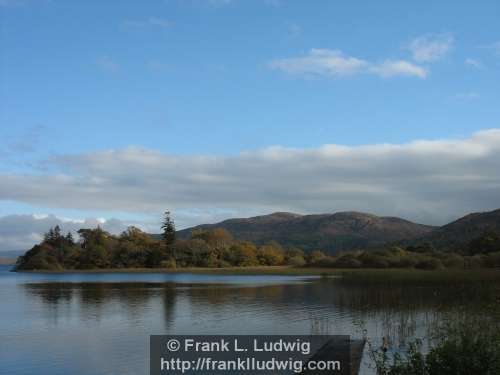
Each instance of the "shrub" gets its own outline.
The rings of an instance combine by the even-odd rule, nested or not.
[[[170,258],[167,260],[163,261],[160,263],[160,267],[165,268],[174,269],[177,267],[176,262],[174,258]]]
[[[379,254],[381,253],[379,252],[371,254],[369,253],[365,253],[359,257],[359,259],[362,263],[363,266],[369,268],[388,268],[390,264],[388,258]]]
[[[260,264],[265,265],[279,265],[283,264],[285,258],[282,248],[276,245],[271,243],[272,244],[265,245],[259,248],[257,254]]]
[[[318,260],[313,266],[325,268],[335,267],[335,262],[336,258],[329,256],[325,256]]]
[[[429,257],[430,258],[425,258],[419,261],[415,266],[416,268],[426,270],[434,270],[438,269],[443,268],[443,266],[442,262],[438,259]]]
[[[464,266],[464,259],[460,255],[454,254],[447,254],[442,261],[444,266],[448,268],[463,268]]]
[[[346,254],[337,259],[334,263],[334,266],[340,268],[359,268],[362,266],[362,262],[355,257],[355,256],[348,254]]]
[[[422,351],[422,343],[418,340],[410,344],[407,353],[403,355],[396,352],[391,361],[384,350],[370,350],[370,357],[375,363],[377,375],[491,375],[500,374],[500,339],[496,333],[482,332],[470,332],[466,329],[456,336],[452,335],[444,338],[425,355]]]
[[[326,256],[322,251],[318,250],[313,250],[307,257],[307,263],[311,265],[315,265],[321,260],[325,258]]]
[[[496,268],[500,267],[500,252],[495,252],[497,253],[491,253],[487,255],[484,261],[484,266],[487,267]]]
[[[294,256],[287,259],[287,264],[298,267],[304,266],[306,263],[306,262],[303,256]]]

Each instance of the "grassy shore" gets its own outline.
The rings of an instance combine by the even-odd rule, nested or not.
[[[430,283],[441,282],[491,282],[496,283],[500,282],[500,269],[451,269],[429,270],[407,269],[356,269],[352,270],[337,270],[337,274],[341,275],[344,280],[354,281],[366,283],[402,284],[407,283],[421,283],[426,282]]]

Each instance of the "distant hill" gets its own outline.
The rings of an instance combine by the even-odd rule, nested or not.
[[[18,257],[24,255],[25,251],[21,250],[14,250],[12,251],[0,251],[0,265],[12,265],[16,263]]]
[[[23,254],[27,251],[25,250],[11,250],[7,251],[0,251],[0,258],[10,258],[15,259],[20,256],[25,255]]]
[[[458,250],[462,248],[472,240],[477,238],[489,231],[500,233],[500,209],[488,212],[472,213],[467,215],[457,220],[438,228],[415,242],[420,243],[426,242],[430,243],[436,248],[442,250]]]
[[[248,240],[260,244],[275,240],[285,247],[299,247],[305,250],[320,249],[332,253],[344,250],[348,250],[379,246],[384,244],[419,238],[427,235],[435,229],[435,227],[418,224],[397,217],[379,217],[371,214],[356,212],[342,212],[331,214],[303,215],[284,212],[279,212],[268,215],[227,220],[214,224],[206,224],[178,231],[178,238],[188,238],[194,229],[206,229],[223,228],[227,230],[238,240]]]
[[[0,257],[0,265],[12,265],[16,263],[16,258],[10,258]]]

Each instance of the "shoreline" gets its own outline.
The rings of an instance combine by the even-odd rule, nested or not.
[[[288,266],[264,266],[262,267],[238,267],[216,268],[195,267],[177,268],[113,268],[93,269],[71,270],[20,270],[11,272],[26,273],[55,274],[74,274],[85,273],[89,274],[110,273],[152,273],[177,274],[181,273],[204,274],[239,275],[276,275],[305,276],[332,275],[340,273],[343,270],[324,268],[300,268]]]
[[[353,280],[360,279],[370,280],[376,282],[427,281],[450,281],[454,280],[471,281],[483,281],[500,280],[500,269],[453,269],[425,270],[401,268],[382,269],[364,268],[351,269],[280,266],[262,266],[258,267],[201,268],[193,267],[171,269],[163,268],[137,268],[70,270],[23,270],[10,272],[48,274],[87,274],[124,273],[149,274],[153,273],[162,274],[188,274],[229,275],[278,276],[316,276],[342,278]]]

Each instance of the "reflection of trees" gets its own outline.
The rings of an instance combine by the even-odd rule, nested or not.
[[[374,330],[377,335],[390,337],[396,343],[403,343],[405,338],[414,336],[423,327],[431,327],[446,314],[452,313],[459,307],[462,312],[464,306],[470,311],[480,313],[482,302],[492,303],[495,297],[484,285],[479,292],[476,284],[469,287],[461,285],[380,285],[353,283],[331,280],[318,280],[313,282],[278,285],[252,285],[153,283],[43,283],[22,285],[27,293],[39,299],[53,317],[57,318],[61,306],[75,306],[80,309],[83,319],[99,319],[108,311],[119,311],[136,319],[144,318],[147,311],[160,307],[166,331],[173,332],[184,323],[197,322],[209,325],[219,321],[230,319],[235,323],[244,322],[249,318],[255,322],[272,321],[284,326],[297,322],[309,332],[323,334],[331,333],[352,334],[358,328],[366,327],[371,335]]]
[[[23,286],[27,292],[31,295],[38,297],[47,305],[58,305],[64,303],[68,303],[72,300],[74,291],[72,284],[68,283],[36,283],[32,284],[23,284]]]
[[[163,307],[164,320],[165,324],[165,329],[168,334],[173,325],[175,320],[175,309],[177,298],[178,298],[176,289],[174,284],[167,284],[169,285],[164,285],[161,291],[161,296]]]
[[[41,283],[23,284],[26,293],[39,299],[47,308],[51,310],[53,315],[57,315],[59,306],[60,308],[64,303],[69,305],[76,302],[84,319],[100,320],[104,310],[114,304],[120,304],[122,308],[121,310],[132,316],[140,316],[144,307],[152,297],[154,290],[151,286],[157,284],[145,283],[96,283]]]

